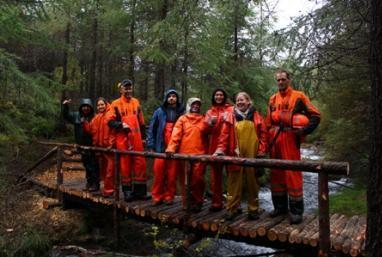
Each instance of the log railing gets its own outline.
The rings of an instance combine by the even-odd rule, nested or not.
[[[349,175],[349,164],[346,162],[315,161],[300,160],[302,161],[270,159],[244,158],[225,156],[199,155],[173,154],[158,153],[152,152],[125,151],[121,150],[73,144],[46,142],[39,143],[58,147],[57,152],[57,194],[60,201],[62,201],[62,195],[59,189],[63,182],[62,169],[63,152],[61,148],[66,147],[99,152],[112,153],[115,155],[115,179],[114,202],[114,232],[117,240],[119,236],[118,215],[118,209],[120,181],[119,177],[120,161],[120,155],[142,156],[148,158],[174,159],[188,161],[188,165],[186,165],[186,189],[187,195],[186,204],[189,215],[189,183],[192,172],[193,162],[217,163],[230,164],[244,166],[273,168],[298,171],[318,173],[319,179],[318,208],[319,206],[319,251],[318,256],[328,256],[330,248],[329,196],[328,181],[328,176],[333,174],[336,175]]]

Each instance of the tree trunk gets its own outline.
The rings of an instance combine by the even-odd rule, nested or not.
[[[70,42],[70,36],[71,26],[70,22],[68,22],[66,27],[65,34],[65,46],[63,54],[63,69],[62,73],[61,84],[65,86],[67,82],[68,78],[67,72],[68,58],[68,49]],[[59,131],[65,131],[66,129],[66,125],[63,114],[63,108],[62,104],[61,104],[60,117],[58,122],[57,127]],[[66,90],[64,87],[61,94],[61,103],[66,99]]]
[[[369,12],[371,12],[370,37],[370,49],[369,56],[371,76],[371,94],[372,112],[371,120],[372,124],[371,139],[370,166],[368,181],[367,204],[368,212],[367,219],[367,242],[366,247],[369,257],[377,257],[382,256],[382,169],[382,132],[381,134],[382,126],[382,47],[382,2],[379,0],[370,0],[370,7]]]
[[[94,18],[92,26],[92,54],[90,66],[89,89],[89,97],[93,99],[95,99],[96,95],[96,74],[97,54],[98,34],[98,20],[97,16],[98,12],[98,1],[96,1],[96,9],[94,13]]]
[[[149,68],[149,64],[147,62],[143,61],[143,70],[144,78],[142,84],[141,99],[143,101],[147,101],[148,99],[148,86],[149,80],[148,78],[150,77]]]
[[[182,73],[183,73],[181,85],[182,86],[181,91],[182,89],[182,95],[183,101],[185,104],[187,97],[186,99],[187,95],[188,84],[187,80],[188,76],[188,64],[189,54],[188,45],[189,27],[187,26],[185,27],[184,42],[184,59],[182,65]]]
[[[164,95],[165,79],[165,63],[158,63],[157,65],[155,77],[155,86],[156,84],[155,91],[155,97],[161,99],[162,99],[163,95]],[[168,0],[164,0],[163,3],[161,10],[160,16],[160,20],[162,21],[166,19],[168,10]],[[165,51],[166,46],[163,37],[160,41],[160,47],[161,51]]]
[[[132,19],[130,25],[130,34],[129,43],[130,41],[129,50],[129,54],[128,73],[129,79],[133,81],[134,84],[135,80],[134,82],[135,77],[134,70],[135,58],[134,54],[135,46],[135,14],[136,0],[133,0],[132,3],[131,11]]]

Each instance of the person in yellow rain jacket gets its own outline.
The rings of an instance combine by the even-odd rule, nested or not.
[[[264,121],[260,114],[256,111],[252,104],[252,100],[248,94],[244,92],[239,92],[235,98],[235,106],[233,112],[229,113],[225,119],[219,139],[218,146],[214,154],[217,155],[227,155],[248,158],[254,158],[265,154],[267,142],[267,135]],[[259,190],[259,186],[256,175],[256,170],[252,167],[241,167],[232,165],[227,167],[228,173],[228,179],[227,214],[226,219],[231,220],[235,218],[239,213],[239,209],[241,202],[244,181],[246,180],[248,197],[248,219],[255,220],[259,218],[259,201],[258,196]]]

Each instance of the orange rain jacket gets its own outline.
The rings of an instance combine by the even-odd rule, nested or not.
[[[301,160],[300,149],[300,143],[303,136],[312,132],[318,125],[320,121],[320,113],[316,107],[312,105],[308,97],[302,92],[294,90],[290,86],[283,92],[278,92],[270,98],[266,120],[266,124],[269,134],[269,140],[275,144],[269,149],[271,158],[287,160]],[[277,169],[271,169],[271,187],[272,195],[276,196],[280,196],[288,194],[291,200],[302,202],[303,198],[303,181],[301,172],[285,171]],[[300,113],[306,115],[309,119],[309,124],[303,130],[302,136],[296,136],[292,128],[293,114]],[[298,212],[291,209],[292,214]]]
[[[139,100],[133,97],[129,98],[122,96],[121,97],[112,102],[109,113],[109,121],[108,123],[110,127],[115,129],[116,137],[115,141],[116,143],[116,148],[120,150],[142,151],[144,150],[143,146],[141,130],[144,126],[144,119]],[[133,157],[125,155],[121,155],[121,160],[120,164],[122,185],[141,184],[145,184],[146,180],[146,163],[144,157]],[[122,128],[122,123],[126,123],[129,127],[129,131]]]

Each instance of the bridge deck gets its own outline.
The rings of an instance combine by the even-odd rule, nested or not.
[[[264,210],[260,216],[260,220],[248,221],[246,213],[241,214],[232,221],[224,220],[225,211],[213,212],[208,211],[209,204],[206,200],[201,212],[188,214],[183,210],[180,197],[176,197],[173,205],[166,205],[152,206],[151,200],[129,202],[119,201],[118,208],[132,217],[154,222],[188,228],[208,236],[215,236],[219,233],[219,237],[261,245],[279,248],[286,248],[290,247],[317,250],[319,238],[318,216],[311,214],[304,215],[302,224],[296,225],[290,225],[288,216],[281,216],[272,219]],[[362,216],[347,217],[338,213],[330,215],[331,237],[331,250],[354,256],[364,255],[364,250],[366,226],[366,217]],[[100,193],[90,193],[82,190],[85,186],[85,173],[80,162],[63,162],[64,182],[60,189],[66,197],[73,197],[100,205],[113,207],[113,200],[104,198]],[[32,183],[47,189],[56,190],[56,175],[55,166],[51,169],[32,177]]]

